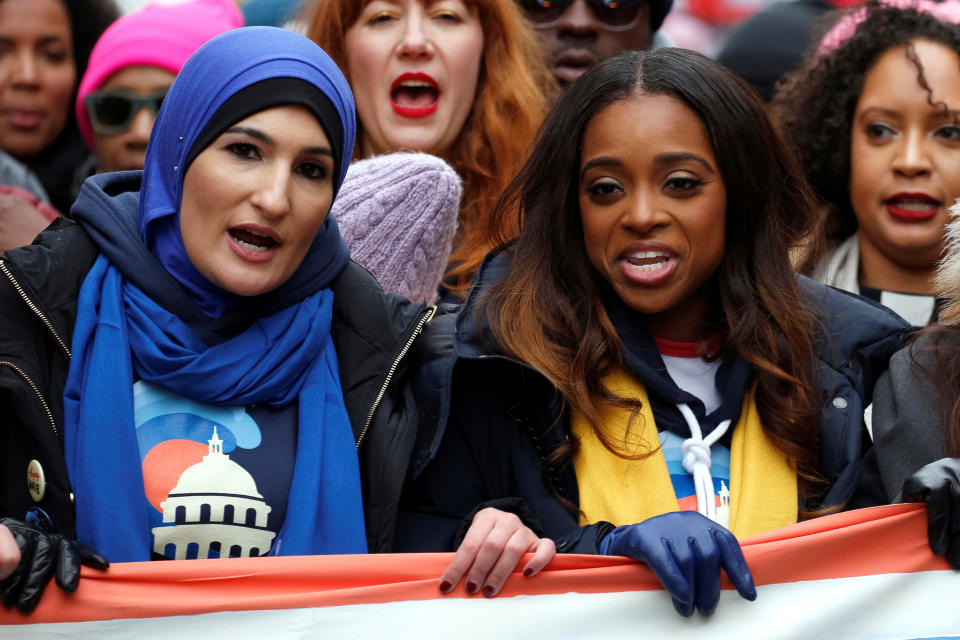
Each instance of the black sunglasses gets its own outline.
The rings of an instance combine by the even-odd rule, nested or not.
[[[122,133],[130,127],[140,109],[144,106],[148,108],[153,116],[157,114],[168,90],[165,88],[151,94],[145,95],[138,95],[122,89],[111,89],[95,92],[86,96],[84,100],[90,119],[92,127],[96,133],[103,135],[113,135]]]
[[[612,31],[621,31],[630,29],[636,26],[641,7],[645,4],[647,0],[584,0],[594,15],[602,28]],[[564,13],[576,0],[518,0],[520,4],[535,28],[550,28],[556,26]]]

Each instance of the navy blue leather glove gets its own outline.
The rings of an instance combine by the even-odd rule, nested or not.
[[[721,589],[721,566],[742,598],[753,601],[757,596],[752,577],[737,540],[727,529],[694,511],[677,511],[654,517],[637,524],[617,527],[601,540],[598,551],[605,555],[622,555],[644,562],[652,569],[671,596],[677,612],[686,617],[691,616],[696,608],[705,616],[712,615],[718,603]]]
[[[57,585],[66,592],[74,592],[77,588],[80,576],[80,566],[84,565],[106,570],[110,563],[88,546],[59,534],[46,532],[34,525],[10,518],[0,518],[0,523],[9,529],[19,547],[21,558],[15,571],[0,583],[0,598],[7,609],[15,605],[22,613],[30,613],[35,609],[43,592],[51,578],[55,576]]]
[[[901,491],[901,501],[906,502],[925,502],[928,510],[928,537],[931,548],[935,554],[944,556],[952,569],[960,569],[960,458],[943,458],[924,466],[905,481]]]

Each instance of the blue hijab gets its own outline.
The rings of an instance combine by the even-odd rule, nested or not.
[[[232,97],[259,83],[280,78],[302,80],[321,92],[335,113],[320,124],[341,142],[333,193],[343,181],[351,155],[355,130],[353,98],[347,82],[333,61],[310,40],[284,30],[262,26],[229,31],[209,42],[190,58],[167,94],[150,138],[137,211],[138,234],[111,234],[110,242],[132,245],[103,251],[82,284],[72,344],[73,354],[64,395],[66,461],[75,498],[78,539],[118,562],[150,559],[150,531],[133,410],[132,384],[136,376],[194,401],[230,406],[266,403],[276,407],[298,402],[297,448],[286,518],[270,552],[286,555],[366,552],[358,460],[339,380],[338,363],[331,335],[333,295],[328,286],[350,258],[333,219],[328,217],[298,269],[288,281],[259,300],[240,299],[203,278],[188,259],[178,228],[185,162],[198,139]],[[212,346],[200,339],[187,320],[167,309],[132,282],[136,267],[165,270],[207,316],[245,314],[245,329]],[[111,213],[86,215],[85,227],[103,229]],[[108,255],[139,255],[138,260],[111,260]],[[135,221],[125,217],[123,228]]]
[[[328,100],[339,118],[337,123],[321,122],[331,141],[342,140],[334,184],[334,198],[344,177],[352,155],[355,132],[355,107],[349,86],[336,64],[313,42],[304,37],[271,27],[250,27],[229,32],[212,40],[187,61],[164,100],[151,134],[146,156],[139,206],[138,226],[141,239],[162,264],[187,290],[207,315],[217,317],[236,304],[235,296],[216,287],[198,272],[187,257],[179,227],[179,213],[184,175],[189,160],[196,155],[195,142],[208,131],[207,125],[233,97],[261,83],[282,78],[300,79],[319,90]],[[333,241],[326,237],[334,218],[329,217],[300,268],[278,293],[284,296],[291,289],[309,291],[318,276],[332,270],[338,273],[348,257],[348,250],[337,232]],[[331,124],[340,127],[339,135],[330,135]]]

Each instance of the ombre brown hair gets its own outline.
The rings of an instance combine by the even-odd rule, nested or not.
[[[497,214],[508,217],[519,208],[523,224],[510,249],[510,265],[504,278],[479,298],[498,350],[535,368],[560,390],[566,411],[580,411],[609,450],[619,454],[601,428],[601,412],[611,406],[631,408],[636,421],[640,402],[615,396],[602,385],[603,377],[622,365],[620,342],[600,297],[606,283],[590,263],[585,247],[578,199],[581,152],[585,130],[595,115],[614,102],[662,94],[679,100],[698,116],[714,151],[727,194],[726,246],[715,276],[714,324],[727,340],[718,358],[735,352],[754,365],[755,401],[766,436],[796,465],[800,494],[805,500],[804,516],[818,509],[822,488],[818,474],[821,397],[813,389],[815,319],[806,307],[787,250],[816,230],[816,205],[795,160],[785,148],[753,93],[739,78],[720,65],[694,52],[672,48],[649,52],[627,52],[608,59],[586,73],[563,94],[546,117],[531,155],[500,201]],[[576,439],[571,438],[547,458],[548,468],[561,464],[576,451]]]
[[[523,161],[546,109],[548,95],[555,91],[555,83],[536,35],[526,21],[514,0],[464,0],[464,4],[477,10],[483,31],[484,47],[475,103],[457,139],[444,156],[463,179],[464,188],[459,220],[459,229],[444,283],[454,292],[464,295],[485,254],[496,245],[499,238],[513,236],[519,227],[516,215],[496,218],[491,215],[494,204]],[[336,62],[349,80],[345,49],[345,33],[356,21],[370,0],[316,0],[307,11],[308,36],[322,47]],[[363,125],[358,121],[358,138]]]

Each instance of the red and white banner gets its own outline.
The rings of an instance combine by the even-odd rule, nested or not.
[[[596,556],[559,556],[537,577],[512,576],[498,597],[467,596],[462,585],[446,596],[438,592],[438,579],[451,554],[412,554],[203,560],[115,564],[106,573],[84,569],[79,590],[70,596],[51,585],[34,614],[27,616],[0,609],[0,638],[203,638],[408,637],[420,640],[431,637],[486,638],[530,636],[554,638],[591,637],[748,639],[753,638],[960,638],[960,575],[928,550],[924,506],[895,505],[836,514],[756,536],[741,543],[759,591],[756,602],[743,601],[726,581],[717,612],[711,617],[680,618],[646,566],[623,558]]]

